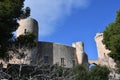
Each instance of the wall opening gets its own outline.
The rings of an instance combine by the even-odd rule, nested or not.
[[[44,63],[48,63],[49,62],[48,57],[49,56],[44,56]]]
[[[26,28],[25,30],[24,28],[24,34],[28,33],[27,32]]]
[[[96,63],[93,63],[89,65],[89,71],[91,71],[91,69],[97,65]]]
[[[75,65],[75,60],[72,60],[73,64],[74,67]]]
[[[61,58],[61,66],[64,67],[64,58]]]

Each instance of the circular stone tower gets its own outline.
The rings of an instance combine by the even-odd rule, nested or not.
[[[18,37],[21,35],[23,35],[27,33],[28,32],[33,33],[36,37],[35,41],[38,42],[38,23],[35,19],[31,18],[25,18],[27,19],[22,19],[18,22],[19,24],[19,26],[16,32],[17,35],[15,36]],[[33,47],[35,48],[31,48],[30,50],[28,49],[24,52],[26,55],[25,60],[22,62],[25,64],[35,64],[36,62],[34,61],[36,61],[37,47]],[[21,60],[18,60],[18,64],[20,61]]]
[[[29,32],[35,34],[36,38],[36,41],[38,41],[38,23],[35,19],[31,18],[25,18],[27,19],[22,19],[18,22],[19,24],[19,26],[16,32],[17,32],[17,36],[16,34],[17,38],[19,35],[23,35],[27,32]]]

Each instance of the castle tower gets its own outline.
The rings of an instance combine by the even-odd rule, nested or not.
[[[81,42],[76,42],[75,44],[74,42],[72,46],[75,48],[76,48],[76,53],[78,64],[82,64],[83,55],[84,51],[84,44]]]
[[[97,33],[95,37],[95,41],[97,46],[98,56],[98,60],[100,65],[106,65],[107,67],[114,68],[115,67],[115,63],[113,59],[112,58],[108,56],[108,54],[110,51],[109,50],[104,47],[106,46],[102,43],[103,37],[103,33]]]
[[[39,42],[38,41],[38,23],[35,19],[31,18],[25,18],[27,19],[22,19],[18,22],[19,24],[19,26],[16,32],[17,32],[17,35],[15,36],[20,37],[18,36],[23,35],[27,33],[28,32],[33,33],[36,37],[35,41]],[[25,64],[35,64],[36,62],[36,61],[37,47],[32,48],[31,50],[27,50],[23,53],[27,54],[24,61]],[[29,54],[28,55],[28,53],[29,53]],[[18,61],[19,63],[19,60]]]
[[[103,33],[97,33],[95,37],[96,46],[97,46],[98,55],[99,63],[104,65],[105,65],[105,58],[106,59],[109,57],[108,54],[110,51],[106,49],[104,44],[102,43],[103,37]],[[104,64],[102,63],[104,62]],[[104,60],[104,61],[103,61],[103,60]]]
[[[110,76],[116,80],[118,79],[119,80],[120,79],[120,75],[115,72],[116,68],[115,69],[116,64],[112,58],[108,56],[108,54],[110,51],[109,50],[104,47],[106,46],[102,43],[103,37],[103,33],[97,33],[95,37],[95,41],[97,46],[98,54],[98,60],[100,65],[103,65],[108,67],[109,69],[110,70],[111,70]]]
[[[73,46],[76,50],[76,55],[78,63],[79,64],[87,64],[88,66],[88,57],[86,53],[84,51],[84,46],[83,42],[75,42],[77,43],[73,43]]]
[[[38,41],[38,23],[35,19],[29,18],[25,18],[27,19],[22,19],[18,22],[19,24],[19,26],[16,32],[17,32],[17,38],[19,35],[26,34],[24,33],[29,32],[35,34],[36,38],[36,41]]]

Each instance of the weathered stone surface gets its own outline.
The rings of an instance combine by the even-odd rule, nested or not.
[[[39,43],[38,49],[38,63],[41,63],[39,61],[44,61],[44,58],[47,57],[48,57],[48,63],[52,65],[53,64],[58,64],[60,67],[61,65],[65,67],[72,68],[75,64],[76,66],[77,62],[75,52],[75,48],[72,47],[59,44],[52,43],[48,42],[39,42],[38,45]],[[60,60],[63,59],[63,61]],[[62,62],[64,63],[61,63]]]
[[[16,32],[17,34],[17,38],[19,35],[26,34],[24,33],[29,32],[35,34],[37,38],[36,37],[36,41],[38,41],[38,23],[35,19],[29,18],[25,18],[27,19],[22,19],[18,22],[20,26],[18,28]]]
[[[76,50],[75,55],[76,53],[77,59],[79,64],[88,63],[88,57],[84,50],[84,46],[83,42],[75,42],[77,43],[73,43],[73,46]]]
[[[93,63],[101,65],[105,65],[113,72],[110,75],[115,78],[118,79],[120,78],[120,75],[115,73],[115,66],[116,64],[113,59],[108,56],[108,54],[110,51],[106,49],[102,42],[103,38],[103,33],[97,33],[95,37],[96,45],[97,45],[98,55],[98,60],[89,60],[89,62],[88,63],[88,57],[84,50],[84,44],[81,42],[76,42],[71,46],[70,46],[59,44],[54,43],[50,42],[38,42],[38,25],[37,21],[31,18],[26,18],[28,19],[23,19],[19,21],[20,26],[19,27],[17,31],[17,38],[20,35],[27,33],[25,32],[30,32],[36,35],[36,40],[38,43],[36,47],[31,49],[31,50],[26,49],[26,51],[24,51],[25,57],[21,59],[17,58],[20,56],[17,54],[12,53],[14,52],[9,51],[10,54],[9,57],[13,57],[8,61],[0,60],[3,64],[3,67],[7,67],[7,64],[21,64],[36,65],[40,66],[46,63],[50,64],[51,65],[56,64],[60,66],[68,68],[72,68],[73,66],[78,64],[82,64],[86,65],[86,69],[87,68],[89,67],[89,63],[92,64]],[[21,48],[21,53],[23,53],[22,50]]]
[[[112,58],[108,56],[108,54],[110,51],[109,50],[104,47],[106,46],[102,43],[103,37],[103,33],[97,33],[95,37],[96,45],[97,45],[98,55],[98,64],[107,66],[111,71],[111,72],[110,76],[115,79],[119,79],[120,78],[120,74],[118,74],[115,72],[116,68],[115,69],[116,64]]]
[[[72,46],[76,49],[76,54],[79,65],[80,64],[84,63],[83,62],[83,58],[84,50],[84,46],[82,42],[76,42],[75,44],[74,42]]]
[[[75,48],[74,48],[70,46],[63,45],[59,44],[55,44],[54,42],[53,47],[53,64],[57,64],[56,63],[60,65],[61,66],[68,67],[66,68],[71,68],[77,64],[77,61],[75,53]],[[61,59],[62,60],[63,58],[64,62],[62,63]]]
[[[33,48],[30,50],[26,49],[25,51],[21,49],[20,53],[24,53],[25,55],[25,57],[20,59],[18,54],[14,54],[13,52],[9,52],[11,57],[12,57],[9,61],[4,63],[5,64],[9,64],[7,63],[14,64],[22,64],[20,63],[24,64],[33,65],[38,65],[42,63],[46,62],[52,65],[53,64],[59,64],[57,65],[66,67],[71,68],[76,65],[79,64],[86,64],[88,67],[88,59],[87,55],[84,51],[84,46],[82,42],[77,42],[73,44],[73,48],[72,46],[70,46],[59,44],[48,42],[38,42],[37,47]],[[38,25],[37,21],[31,18],[25,18],[27,19],[23,19],[19,21],[20,26],[19,27],[17,30],[17,38],[18,36],[23,34],[23,36],[26,32],[30,32],[36,35],[37,36],[36,39],[37,42],[38,38]]]
[[[37,63],[38,65],[44,62],[44,56],[50,56],[48,58],[48,62],[49,64],[53,64],[53,43],[47,42],[38,42],[38,48],[37,59]]]
[[[88,60],[89,64],[97,64],[95,65],[99,64],[98,60],[89,60],[89,62]]]

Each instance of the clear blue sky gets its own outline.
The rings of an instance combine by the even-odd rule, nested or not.
[[[103,32],[108,24],[114,21],[116,16],[116,12],[119,8],[120,10],[120,0],[33,0],[26,0],[25,2],[25,6],[29,6],[31,9],[31,17],[36,19],[39,23],[39,41],[43,41],[54,42],[69,45],[71,46],[73,42],[80,41],[84,42],[85,50],[85,51],[88,55],[89,59],[97,59],[97,52],[96,45],[94,39],[95,36],[97,32]]]

